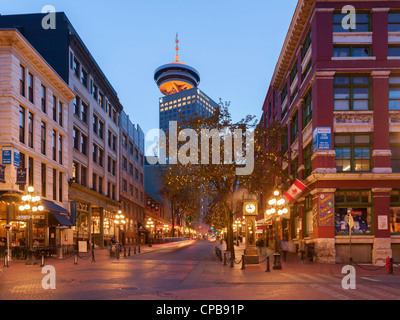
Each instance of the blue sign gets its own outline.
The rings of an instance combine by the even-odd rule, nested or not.
[[[2,163],[3,165],[12,164],[12,148],[3,148],[2,153]]]
[[[19,150],[15,149],[14,150],[14,166],[18,168],[20,167],[20,154]]]
[[[331,128],[327,127],[321,127],[315,129],[313,135],[313,150],[314,152],[318,150],[331,150],[332,148],[332,132]]]

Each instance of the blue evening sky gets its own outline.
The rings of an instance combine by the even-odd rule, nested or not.
[[[135,0],[116,0],[112,1],[100,0],[12,0],[14,1],[1,1],[0,14],[36,13],[41,12],[43,5],[53,5],[57,11],[64,11],[116,91],[126,112],[134,123],[138,123],[145,133],[159,126],[158,98],[162,96],[153,79],[154,71],[159,66],[173,61],[175,56],[175,34],[179,32],[181,60],[199,71],[201,78],[200,89],[218,103],[220,97],[225,101],[231,101],[231,112],[234,120],[239,120],[248,114],[255,115],[260,118],[263,104],[281,49],[298,0],[273,1],[269,0]]]

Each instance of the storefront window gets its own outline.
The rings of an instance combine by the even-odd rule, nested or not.
[[[390,215],[390,226],[391,234],[400,234],[400,190],[394,190],[391,192],[391,196],[390,198],[391,202]]]
[[[313,205],[312,200],[312,196],[310,195],[305,198],[304,206],[305,220],[305,236],[309,237],[313,235],[313,214],[312,209]]]
[[[373,229],[372,218],[373,214],[372,195],[371,191],[367,190],[340,190],[335,193],[335,230],[337,235],[349,235],[349,229],[348,218],[347,216],[349,211],[351,212],[354,220],[354,225],[352,229],[352,234],[355,235],[360,234],[367,235],[373,233]]]

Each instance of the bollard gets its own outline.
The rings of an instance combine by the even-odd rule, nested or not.
[[[138,247],[138,253],[142,252],[141,251],[140,248],[140,244]]]
[[[124,257],[126,257],[126,247],[124,245]]]
[[[41,263],[40,267],[44,267],[45,265],[45,259],[44,252],[42,252],[41,259]]]
[[[77,265],[78,263],[78,254],[76,251],[74,258],[74,264]]]
[[[116,251],[117,259],[120,259],[120,248],[121,247],[117,246]]]
[[[231,256],[230,259],[230,267],[233,268],[234,266],[234,257]]]
[[[128,250],[128,256],[131,256],[131,247],[129,247]]]
[[[224,264],[222,265],[226,266],[226,253],[224,253]]]
[[[393,271],[393,258],[391,258],[390,261],[389,270],[389,274],[393,275],[394,274]]]
[[[94,250],[94,246],[92,246],[92,262],[91,260],[92,264],[94,262],[96,262],[95,257]]]
[[[137,252],[136,251],[136,246],[134,246],[134,254],[135,256]]]
[[[267,260],[267,265],[266,272],[270,272],[270,265],[269,256],[267,256],[266,262]]]
[[[9,267],[8,262],[8,252],[6,252],[4,256],[4,267],[7,268]]]
[[[242,255],[242,266],[241,270],[245,270],[245,257],[246,256]]]

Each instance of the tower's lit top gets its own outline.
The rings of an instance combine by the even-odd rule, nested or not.
[[[197,70],[191,67],[180,61],[179,52],[179,42],[178,35],[177,33],[175,42],[176,44],[175,48],[176,52],[175,61],[157,68],[154,75],[154,79],[156,82],[161,92],[162,93],[167,96],[173,94],[186,90],[194,88],[197,88],[200,82],[200,76]]]

